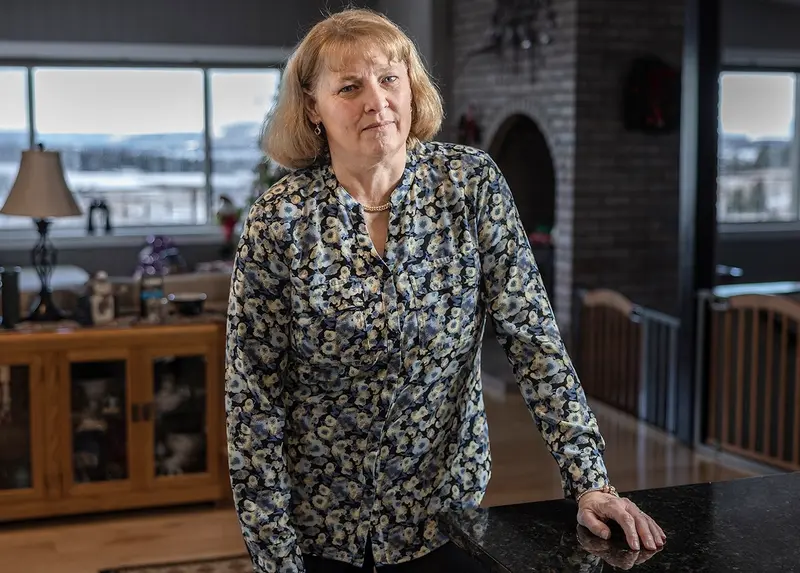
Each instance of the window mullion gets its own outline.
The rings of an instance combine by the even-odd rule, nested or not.
[[[792,189],[793,193],[795,213],[795,222],[800,221],[800,132],[797,130],[800,125],[800,97],[798,97],[798,85],[800,85],[800,74],[794,74],[795,79],[794,100],[793,134],[791,160]]]
[[[27,116],[29,132],[29,147],[34,149],[36,142],[36,127],[34,107],[35,96],[34,79],[34,69],[32,66],[26,68],[27,96]]]
[[[212,223],[213,203],[213,188],[211,179],[213,170],[213,156],[211,126],[211,90],[209,68],[203,67],[204,105],[204,136],[205,158],[204,165],[205,177],[206,223]]]

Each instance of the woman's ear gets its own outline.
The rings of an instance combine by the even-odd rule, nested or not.
[[[321,123],[321,118],[318,112],[317,107],[316,100],[310,94],[306,93],[304,96],[304,104],[306,115],[311,123],[316,124]]]

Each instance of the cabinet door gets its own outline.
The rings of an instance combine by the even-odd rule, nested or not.
[[[44,390],[42,364],[41,359],[32,357],[0,355],[0,504],[28,501],[45,498],[48,488],[45,460],[44,425],[42,406],[44,402]]]
[[[146,417],[153,422],[148,425],[151,459],[145,464],[149,477],[149,489],[205,487],[218,485],[219,473],[219,430],[222,410],[219,353],[212,343],[199,342],[195,345],[171,346],[147,349],[145,363],[151,373],[147,385],[151,394],[144,408]]]
[[[131,406],[135,400],[131,381],[135,379],[128,350],[110,348],[101,350],[69,351],[62,361],[60,380],[62,403],[65,443],[62,448],[62,480],[65,495],[70,497],[95,496],[132,490],[134,482],[135,428],[132,423]]]

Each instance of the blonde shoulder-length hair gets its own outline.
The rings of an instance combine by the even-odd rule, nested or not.
[[[288,169],[297,169],[309,166],[326,151],[325,133],[318,135],[307,114],[307,99],[312,91],[324,65],[333,66],[332,58],[343,59],[349,55],[377,49],[391,61],[404,62],[408,70],[412,99],[412,119],[408,141],[410,145],[431,139],[440,129],[444,115],[442,99],[413,42],[400,28],[383,15],[367,9],[349,9],[330,15],[312,28],[297,47],[289,59],[282,76],[278,100],[266,120],[262,141],[262,149],[274,162]]]

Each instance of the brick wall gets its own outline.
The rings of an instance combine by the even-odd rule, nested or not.
[[[679,160],[680,143],[678,134],[652,135],[624,131],[621,121],[622,80],[632,58],[653,53],[677,67],[682,61],[683,0],[664,0],[660,2],[582,0],[579,7],[578,58],[576,113],[575,205],[573,224],[573,280],[575,284],[609,287],[621,291],[637,303],[671,313],[677,312]]]
[[[551,46],[537,47],[536,55],[515,65],[510,54],[503,58],[489,54],[468,58],[470,51],[483,42],[495,4],[492,0],[453,0],[452,32],[454,68],[453,97],[448,112],[453,123],[470,102],[477,104],[484,129],[482,148],[489,149],[504,120],[514,113],[528,114],[544,134],[554,159],[556,176],[556,224],[558,240],[555,258],[555,288],[551,295],[562,330],[569,331],[573,286],[616,288],[640,304],[673,313],[677,299],[677,242],[679,135],[649,136],[624,132],[621,121],[622,80],[632,57],[652,53],[676,65],[680,62],[683,20],[682,0],[665,0],[657,4],[638,0],[554,0],[556,27]],[[519,189],[514,194],[519,203],[527,201]]]
[[[556,181],[556,224],[564,238],[559,244],[555,265],[555,293],[550,293],[562,328],[568,327],[572,287],[572,233],[575,156],[575,93],[577,62],[578,0],[562,0],[555,3],[557,30],[554,42],[550,46],[537,47],[537,54],[532,58],[521,58],[517,66],[510,56],[502,59],[488,54],[469,57],[470,52],[483,43],[493,15],[494,4],[493,0],[453,0],[452,12],[453,79],[453,99],[448,108],[449,120],[454,123],[470,103],[476,104],[483,131],[482,147],[488,149],[495,135],[509,116],[519,113],[529,116],[543,133],[549,145],[554,162]],[[526,199],[517,195],[517,203]]]

